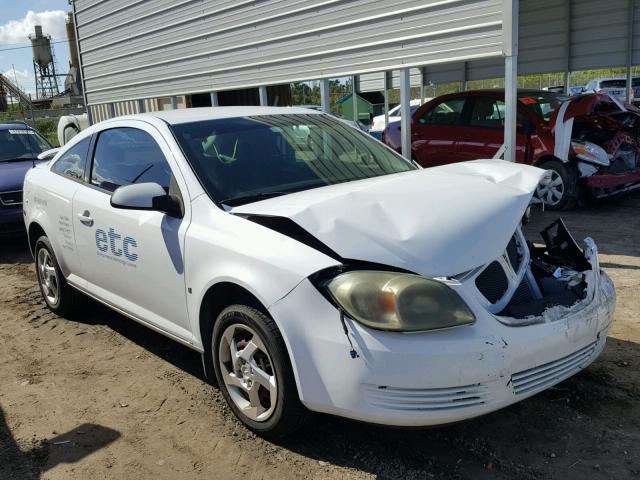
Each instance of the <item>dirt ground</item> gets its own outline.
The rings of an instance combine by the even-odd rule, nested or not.
[[[578,240],[590,234],[600,247],[602,265],[617,285],[618,303],[615,320],[604,354],[587,370],[552,389],[499,412],[461,424],[425,430],[396,430],[365,425],[319,415],[307,429],[277,444],[264,441],[237,424],[216,388],[203,381],[199,355],[98,305],[90,304],[84,316],[68,321],[49,313],[41,302],[30,257],[23,240],[0,243],[0,479],[76,479],[129,478],[142,479],[221,478],[226,479],[297,478],[508,479],[640,479],[640,194],[602,203],[562,215]],[[534,211],[532,224],[526,229],[530,238],[537,238],[537,232],[557,217],[554,213]]]

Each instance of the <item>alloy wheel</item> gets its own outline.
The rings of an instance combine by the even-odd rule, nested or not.
[[[218,360],[224,382],[230,397],[238,409],[251,420],[261,422],[268,420],[275,410],[278,390],[278,386],[271,358],[263,341],[255,331],[243,324],[233,324],[228,327],[220,338]]]
[[[60,291],[60,286],[56,270],[51,255],[47,249],[42,248],[38,251],[37,258],[37,267],[38,275],[42,289],[47,301],[50,305],[56,305],[58,302]]]

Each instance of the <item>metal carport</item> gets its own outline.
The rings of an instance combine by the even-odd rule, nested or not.
[[[441,82],[506,77],[505,159],[513,160],[515,148],[516,73],[537,73],[640,64],[640,48],[636,0],[610,0],[604,10],[598,0],[400,0],[381,2],[377,0],[72,0],[86,101],[90,114],[96,120],[115,115],[114,102],[129,102],[133,111],[144,111],[146,98],[171,97],[175,108],[175,96],[209,92],[215,106],[217,92],[258,86],[261,104],[267,104],[267,85],[320,79],[324,110],[328,110],[328,78],[359,75],[361,86],[370,80],[365,75],[399,70],[403,116],[403,154],[410,156],[409,97],[412,71],[424,78]]]

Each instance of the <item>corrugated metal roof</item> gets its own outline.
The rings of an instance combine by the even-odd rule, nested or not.
[[[400,0],[389,2],[374,0],[263,0],[259,1],[167,0],[75,0],[78,35],[83,64],[87,98],[90,104],[159,96],[167,96],[340,76],[467,59],[500,56],[503,50],[502,35],[503,0]]]

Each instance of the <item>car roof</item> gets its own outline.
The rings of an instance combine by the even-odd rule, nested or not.
[[[7,129],[16,130],[31,130],[32,128],[27,124],[23,122],[4,122],[0,123],[0,130],[9,130]]]
[[[316,110],[297,107],[268,107],[243,106],[239,107],[205,107],[160,111],[131,116],[130,118],[138,118],[151,117],[158,118],[170,124],[177,124],[210,120],[239,117],[255,116],[260,115],[309,114],[317,115],[323,113]]]
[[[601,77],[593,79],[598,82],[606,81],[619,80],[625,80],[626,82],[626,78],[624,77]],[[633,77],[636,78],[638,77]]]

